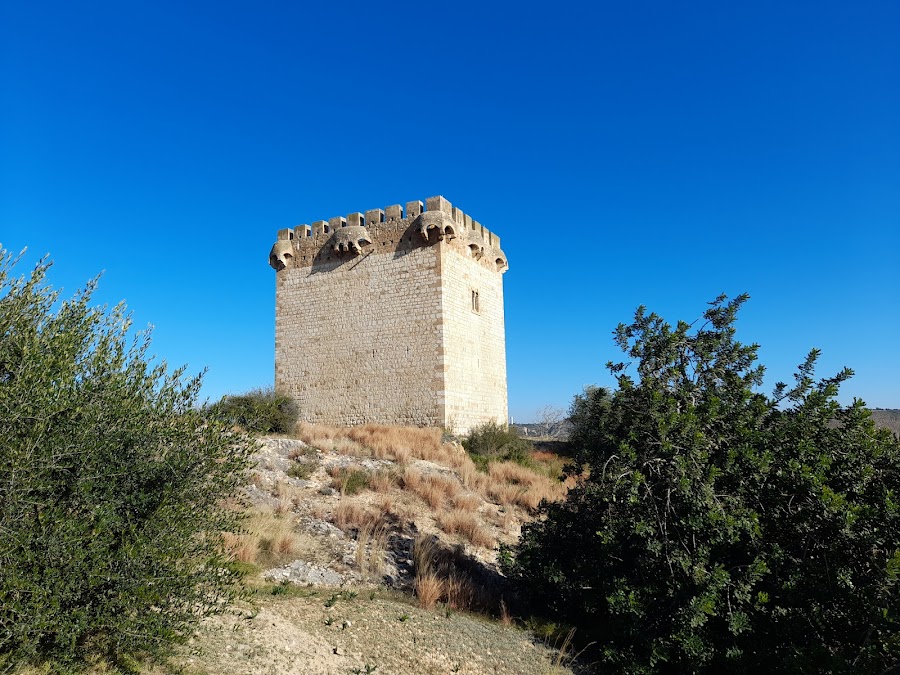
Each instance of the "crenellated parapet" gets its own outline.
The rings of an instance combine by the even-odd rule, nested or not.
[[[278,231],[277,240],[270,251],[269,264],[277,271],[288,268],[311,266],[317,263],[338,263],[376,252],[396,252],[414,248],[441,245],[447,246],[501,273],[508,269],[507,259],[500,246],[500,238],[441,196],[434,196],[423,201],[411,201],[402,206],[398,204],[362,212],[357,212]]]

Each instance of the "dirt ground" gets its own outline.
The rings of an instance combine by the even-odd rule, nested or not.
[[[287,595],[261,597],[236,612],[208,619],[197,636],[171,665],[187,675],[288,674],[330,675],[374,672],[378,675],[441,675],[455,673],[470,675],[559,675],[576,672],[568,667],[572,655],[535,642],[528,632],[471,614],[444,609],[422,610],[399,596],[383,589],[292,589]]]

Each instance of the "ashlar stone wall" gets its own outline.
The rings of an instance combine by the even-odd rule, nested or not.
[[[462,250],[451,244],[440,248],[442,299],[445,397],[445,419],[444,426],[460,433],[489,420],[505,424],[508,418],[504,319],[502,275],[487,265],[474,263]]]
[[[270,254],[270,263],[276,270],[276,322],[275,387],[298,401],[301,419],[317,423],[352,425],[371,421],[392,424],[450,427],[461,433],[487,420],[507,422],[507,401],[502,276],[508,265],[496,236],[439,196],[427,200],[359,213],[280,231]]]

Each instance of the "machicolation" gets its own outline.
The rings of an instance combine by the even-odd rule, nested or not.
[[[502,275],[509,267],[498,237],[439,195],[426,200],[355,213],[279,231],[268,260],[276,272],[275,387],[297,401],[302,421],[348,426],[368,422],[445,427],[461,433],[486,421],[507,421],[507,397]]]

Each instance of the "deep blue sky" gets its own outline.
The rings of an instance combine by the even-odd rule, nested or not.
[[[272,382],[275,275],[266,262],[277,228],[441,194],[501,236],[511,267],[505,278],[510,413],[524,422],[543,404],[566,405],[585,383],[611,384],[603,364],[619,357],[610,334],[640,303],[672,320],[696,318],[719,292],[752,294],[739,322],[739,340],[759,343],[770,381],[788,380],[811,346],[822,348],[821,376],[850,365],[858,375],[843,388],[842,401],[861,396],[871,406],[900,407],[900,302],[900,2],[709,2],[401,3],[57,2],[0,0],[0,242],[13,252],[29,246],[23,272],[46,252],[55,260],[50,281],[70,293],[104,269],[98,301],[127,301],[138,326],[155,325],[154,351],[175,365],[209,369],[203,394],[212,398]]]

